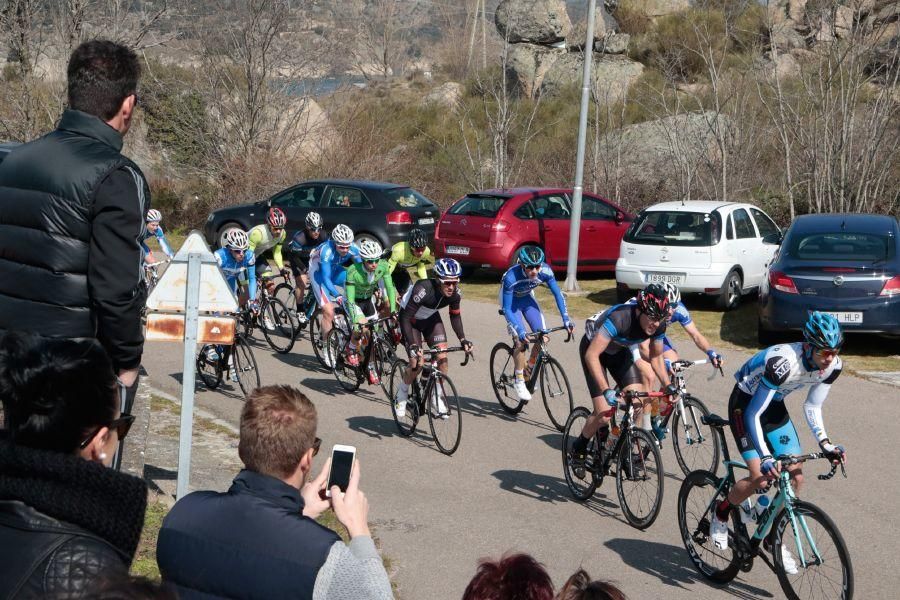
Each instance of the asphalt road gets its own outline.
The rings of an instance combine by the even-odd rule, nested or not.
[[[488,360],[491,347],[506,336],[504,323],[493,305],[467,301],[462,308],[467,334],[476,344],[476,359],[463,369],[451,359],[451,375],[460,393],[464,415],[461,448],[450,458],[438,452],[423,421],[413,439],[398,436],[388,403],[378,388],[365,386],[357,395],[343,392],[329,371],[320,370],[305,336],[288,356],[275,355],[265,346],[256,346],[263,384],[282,383],[301,386],[317,406],[323,449],[336,443],[356,445],[362,469],[362,488],[370,499],[370,519],[384,551],[396,566],[401,598],[460,598],[481,557],[496,557],[509,550],[529,552],[545,564],[558,587],[576,568],[583,567],[594,577],[615,580],[631,598],[783,598],[775,575],[761,561],[723,590],[714,588],[701,579],[688,559],[678,533],[675,502],[682,477],[669,443],[662,450],[667,473],[662,511],[656,523],[645,532],[628,526],[619,507],[613,479],[607,478],[592,500],[582,504],[571,500],[563,476],[559,447],[562,437],[550,425],[539,396],[516,419],[503,413],[490,388]],[[899,389],[844,375],[836,383],[824,410],[830,437],[848,448],[848,479],[816,480],[814,475],[826,470],[823,461],[810,465],[803,497],[821,506],[834,519],[848,544],[854,567],[857,598],[895,598],[900,587],[900,573],[893,565],[898,468],[893,454],[900,421]],[[143,361],[152,385],[180,397],[181,345],[156,343],[148,344]],[[733,381],[730,375],[749,355],[728,351],[726,377],[708,380],[706,368],[689,379],[689,389],[723,417]],[[196,398],[200,407],[236,425],[242,403],[238,393],[205,391],[200,384]],[[589,404],[577,354],[577,339],[565,345],[559,337],[551,349],[566,368],[578,403]],[[808,451],[817,449],[801,412],[802,397],[790,397],[788,407]],[[701,358],[700,352],[685,342],[679,344],[686,358]],[[232,474],[224,473],[223,490]]]

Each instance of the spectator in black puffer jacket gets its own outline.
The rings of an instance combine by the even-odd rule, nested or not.
[[[101,346],[94,340],[54,340],[10,332],[0,342],[0,398],[3,403],[5,426],[0,443],[0,598],[78,598],[106,579],[126,576],[139,540],[147,499],[147,488],[143,480],[108,468],[119,440],[126,434],[133,418],[119,412],[118,384],[111,362]]]

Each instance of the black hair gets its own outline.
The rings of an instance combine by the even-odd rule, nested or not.
[[[67,69],[69,108],[77,110],[108,120],[114,117],[119,110],[124,99],[130,95],[136,94],[138,82],[141,75],[141,66],[137,56],[130,48],[108,40],[91,40],[83,43],[74,50],[70,58]]]
[[[118,412],[117,381],[110,358],[97,341],[88,339],[51,339],[18,332],[9,332],[0,339],[0,399],[3,403],[6,438],[14,444],[71,454],[76,452],[81,444],[96,428],[110,424]]]

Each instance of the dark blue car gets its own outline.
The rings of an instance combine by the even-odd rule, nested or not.
[[[900,335],[900,229],[897,218],[885,215],[863,214],[817,214],[798,217],[787,232],[760,288],[758,334],[760,344],[767,345],[776,342],[780,332],[800,330],[810,311],[816,310],[833,314],[847,331]]]

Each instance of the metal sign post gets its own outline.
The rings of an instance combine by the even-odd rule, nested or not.
[[[194,396],[196,375],[194,355],[197,345],[199,313],[200,281],[202,254],[192,253],[188,255],[187,286],[185,298],[185,330],[184,337],[182,395],[176,497],[180,499],[187,494],[190,474]]]

